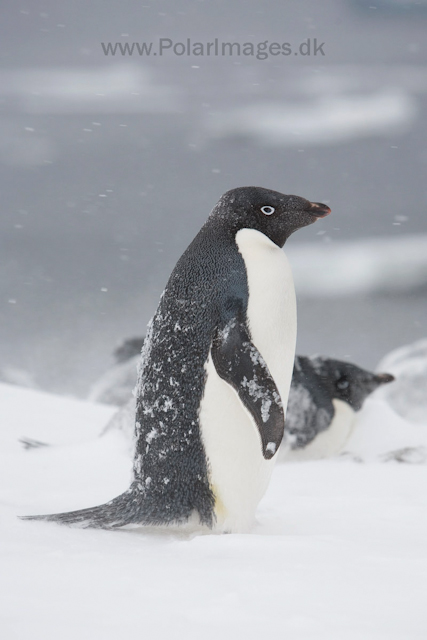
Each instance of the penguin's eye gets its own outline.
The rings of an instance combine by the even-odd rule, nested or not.
[[[348,388],[349,386],[349,382],[345,376],[343,376],[337,380],[335,384],[336,388],[340,390],[344,390]]]
[[[259,210],[266,215],[271,215],[274,213],[275,209],[274,207],[268,206],[264,206]]]

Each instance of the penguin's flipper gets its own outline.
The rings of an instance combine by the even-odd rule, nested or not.
[[[253,418],[259,431],[261,439],[263,456],[267,459],[272,458],[278,449],[283,437],[285,421],[283,406],[279,392],[266,364],[260,353],[251,340],[245,325],[234,318],[222,330],[218,330],[214,337],[211,350],[213,362],[218,375],[235,389],[240,399]]]

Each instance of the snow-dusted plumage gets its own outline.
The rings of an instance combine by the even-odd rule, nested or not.
[[[259,487],[256,469],[247,468],[254,485],[254,495],[246,505],[239,500],[238,486],[229,486],[214,460],[218,453],[227,457],[228,445],[216,441],[214,454],[209,448],[209,435],[214,433],[215,412],[206,407],[207,398],[213,397],[208,390],[215,374],[223,387],[218,400],[231,393],[238,396],[236,407],[245,415],[246,430],[240,431],[242,446],[249,431],[261,463],[273,457],[283,434],[283,409],[280,398],[289,392],[293,355],[289,375],[281,376],[282,365],[268,344],[275,338],[268,324],[251,323],[251,317],[263,313],[256,308],[277,299],[280,306],[286,303],[286,292],[268,291],[266,282],[263,290],[257,282],[255,289],[264,292],[260,300],[250,295],[246,262],[236,243],[237,234],[247,232],[256,234],[270,252],[268,260],[279,261],[280,248],[292,232],[329,213],[329,208],[321,204],[255,187],[246,187],[228,192],[221,198],[203,227],[178,262],[171,275],[149,327],[142,354],[136,390],[135,453],[132,482],[128,490],[104,505],[75,512],[32,517],[85,526],[113,528],[130,524],[164,526],[182,526],[194,521],[196,526],[222,530],[237,530],[250,522],[265,486]],[[262,397],[251,396],[241,383],[245,375],[264,389]],[[266,217],[261,210],[263,206],[274,207],[275,213]],[[220,525],[224,504],[227,512],[224,523]],[[229,323],[231,342],[223,331]],[[210,360],[213,368],[211,376],[205,366]],[[246,487],[248,478],[243,477],[240,484]],[[270,317],[276,323],[277,313]],[[280,340],[283,328],[278,328]]]
[[[289,397],[284,445],[282,447],[282,458],[288,460],[317,458],[331,456],[341,451],[351,434],[354,425],[355,413],[360,410],[366,398],[379,387],[393,381],[393,376],[389,374],[376,374],[350,363],[320,356],[308,357],[296,356],[291,389]]]

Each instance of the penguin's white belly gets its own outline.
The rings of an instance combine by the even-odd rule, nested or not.
[[[282,460],[287,461],[308,460],[319,459],[333,456],[342,451],[352,432],[355,420],[355,412],[347,403],[337,399],[332,400],[335,409],[335,413],[332,422],[326,430],[322,431],[304,448],[292,449],[287,450],[280,456]]]
[[[227,383],[219,377],[210,356],[206,364],[206,384],[200,410],[200,428],[208,462],[210,483],[216,498],[215,511],[218,531],[246,531],[253,524],[256,508],[268,485],[277,455],[267,461],[263,456],[259,431],[253,419],[240,400],[236,391]],[[283,251],[263,234],[251,229],[243,229],[236,234],[236,242],[245,262],[248,280],[249,296],[247,315],[252,340],[264,359],[277,386],[284,406],[286,409],[294,362],[296,335],[296,302],[292,275],[289,263]]]

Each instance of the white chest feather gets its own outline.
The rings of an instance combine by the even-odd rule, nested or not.
[[[234,389],[219,377],[210,356],[206,365],[207,379],[200,411],[200,427],[209,466],[210,483],[216,498],[217,529],[223,531],[245,531],[252,525],[256,508],[268,485],[276,456],[267,461],[263,456],[259,431],[251,415],[245,408]],[[242,229],[236,236],[236,241],[245,263],[248,278],[249,298],[247,314],[252,341],[266,362],[286,408],[294,361],[296,336],[296,303],[292,275],[285,253],[263,234],[254,230]]]
[[[249,300],[247,313],[252,340],[266,362],[280,393],[284,407],[286,408],[292,376],[295,354],[296,332],[296,303],[294,286],[291,268],[284,251],[263,234],[251,229],[242,229],[236,236],[236,242],[244,259],[247,273],[249,290]]]
[[[280,459],[284,461],[311,460],[324,458],[333,456],[341,452],[349,438],[352,432],[356,415],[353,409],[347,403],[334,398],[332,401],[335,409],[335,413],[331,423],[327,429],[321,432],[315,437],[313,441],[303,448],[285,450],[280,454]]]

